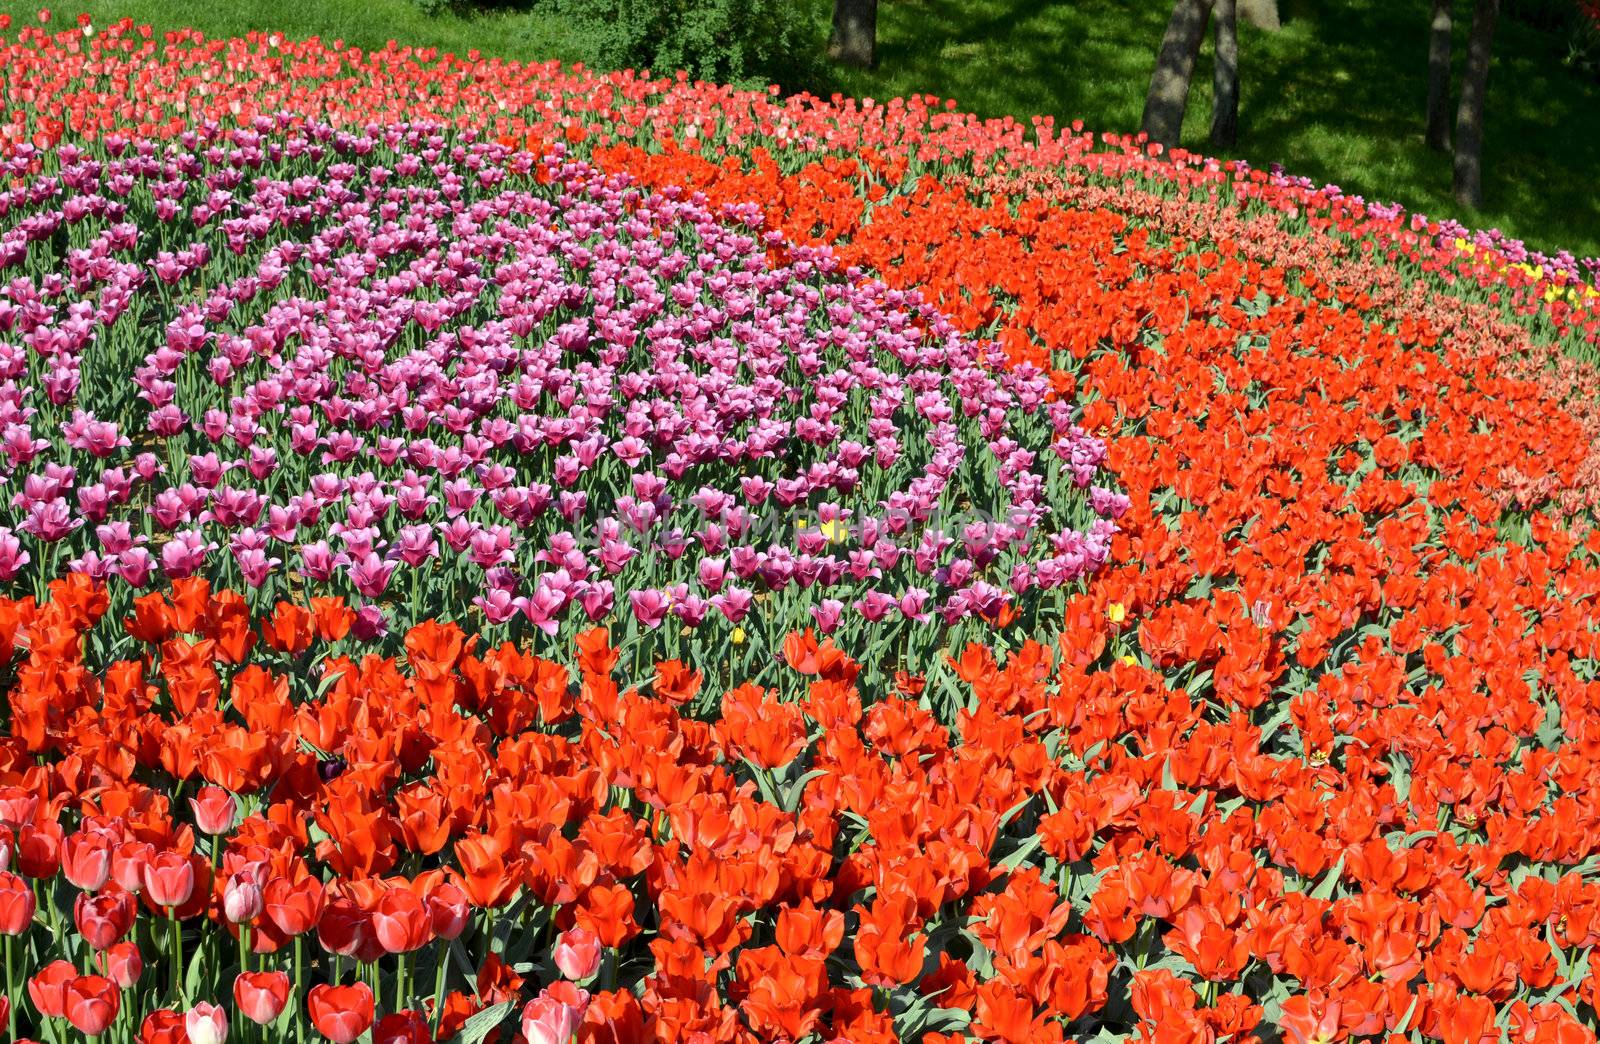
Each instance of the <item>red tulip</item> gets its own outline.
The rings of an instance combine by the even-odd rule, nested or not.
[[[48,821],[40,824],[23,827],[19,832],[16,845],[16,861],[18,870],[26,876],[41,879],[52,877],[60,870],[63,835],[60,826],[54,822]]]
[[[342,898],[332,902],[324,909],[317,927],[317,939],[324,949],[366,963],[371,963],[386,952],[373,929],[372,915],[353,900]]]
[[[166,851],[158,854],[143,867],[143,882],[152,902],[159,906],[169,908],[181,906],[192,897],[195,881],[194,868],[188,858],[176,852]]]
[[[139,1036],[140,1044],[188,1044],[184,1015],[170,1009],[159,1009],[146,1017],[141,1025]]]
[[[19,829],[32,823],[36,817],[39,805],[39,795],[16,785],[0,788],[0,823],[15,829]]]
[[[420,1012],[408,1010],[389,1014],[379,1021],[373,1031],[372,1044],[429,1044],[432,1039],[426,1019]]]
[[[143,873],[145,865],[155,856],[155,847],[148,842],[128,841],[115,846],[111,859],[111,877],[124,889],[135,894],[142,891],[144,886]]]
[[[324,895],[322,885],[312,877],[294,883],[287,878],[278,877],[269,881],[263,891],[265,914],[285,936],[298,936],[317,926],[323,909]]]
[[[207,834],[220,835],[232,829],[237,810],[237,801],[231,793],[219,787],[209,785],[202,788],[196,797],[189,799],[198,829]]]
[[[0,871],[0,934],[15,936],[26,932],[31,924],[36,908],[36,897],[28,884],[15,874]]]
[[[602,948],[598,935],[580,926],[573,926],[559,937],[554,948],[554,961],[561,973],[569,979],[581,982],[595,975],[600,965]]]
[[[77,977],[77,971],[69,961],[59,959],[46,966],[28,980],[27,989],[36,1009],[46,1017],[61,1017],[65,1012],[65,991],[67,983]]]
[[[238,975],[234,982],[233,991],[238,1008],[247,1018],[259,1025],[266,1025],[276,1020],[286,1006],[291,987],[290,979],[286,973],[279,971],[269,972],[245,972]]]
[[[110,875],[111,844],[103,834],[79,831],[66,838],[62,848],[62,871],[70,883],[85,891],[97,891],[104,886]]]
[[[79,932],[92,949],[103,950],[120,940],[132,926],[137,912],[133,898],[128,892],[117,890],[91,895],[85,893],[78,895],[74,908],[74,919]]]
[[[321,1035],[337,1044],[350,1044],[372,1025],[374,1010],[374,998],[371,990],[364,982],[348,986],[334,986],[323,984],[313,988],[307,998],[307,1012],[314,1026]]]
[[[185,1015],[184,1025],[190,1044],[223,1044],[228,1035],[228,1022],[226,1012],[219,1006],[203,1002],[194,1005]]]
[[[136,983],[143,971],[142,955],[136,943],[132,941],[126,941],[115,944],[95,956],[105,975],[121,988],[126,989]]]
[[[386,952],[393,954],[410,952],[427,944],[432,934],[432,920],[428,909],[421,898],[408,888],[402,886],[390,888],[382,897],[371,915],[371,925],[378,941]]]
[[[84,976],[68,981],[64,993],[66,1019],[81,1032],[89,1036],[96,1036],[105,1031],[117,1014],[120,1001],[120,992],[114,983],[100,976]]]
[[[458,938],[470,923],[471,905],[465,892],[457,885],[447,882],[438,886],[428,893],[426,901],[430,911],[433,933],[438,939],[452,940]]]

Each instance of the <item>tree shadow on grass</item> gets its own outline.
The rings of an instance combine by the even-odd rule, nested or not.
[[[1394,200],[1435,217],[1455,216],[1473,225],[1497,225],[1537,246],[1600,254],[1600,209],[1591,186],[1600,167],[1600,91],[1560,65],[1554,37],[1504,16],[1497,31],[1487,110],[1484,210],[1464,213],[1450,198],[1451,158],[1428,151],[1422,140],[1426,78],[1427,11],[1388,0],[1283,0],[1284,27],[1275,34],[1241,26],[1242,103],[1239,146],[1227,154],[1261,167],[1277,161],[1290,171],[1375,200]],[[890,0],[881,6],[879,69],[873,72],[834,70],[825,90],[876,97],[924,93],[955,99],[962,108],[984,117],[1051,115],[1061,124],[1080,117],[1091,130],[1134,132],[1170,6],[1146,0]],[[1195,74],[1183,139],[1188,148],[1209,152],[1211,48],[1209,39]],[[1460,12],[1455,51],[1458,68],[1464,54],[1468,14]]]

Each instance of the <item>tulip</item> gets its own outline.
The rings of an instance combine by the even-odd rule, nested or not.
[[[188,1044],[184,1014],[170,1009],[159,1009],[146,1016],[140,1026],[139,1039],[140,1044]]]
[[[184,1026],[190,1044],[223,1044],[228,1035],[228,1021],[224,1009],[219,1006],[204,1002],[196,1003],[185,1015]]]
[[[430,1044],[432,1039],[426,1018],[419,1012],[412,1010],[390,1013],[379,1021],[373,1029],[372,1044]]]
[[[444,882],[428,893],[427,900],[431,916],[431,926],[434,934],[438,939],[451,940],[458,938],[469,924],[471,913],[471,904],[464,891],[454,883]]]
[[[60,869],[62,844],[64,839],[60,826],[52,820],[22,827],[17,837],[16,858],[18,870],[26,876],[38,879],[46,879],[54,876]]]
[[[119,1009],[120,993],[115,984],[101,976],[83,976],[67,982],[64,989],[64,1015],[72,1025],[87,1036],[98,1036],[110,1026]]]
[[[27,981],[27,989],[36,1009],[45,1017],[60,1017],[65,1014],[66,1000],[65,993],[67,984],[77,977],[77,969],[68,961],[59,959],[47,965]]]
[[[243,924],[253,921],[263,912],[264,906],[263,892],[252,871],[246,870],[231,875],[224,888],[223,905],[224,915],[231,924]]]
[[[235,979],[233,989],[234,997],[239,1010],[250,1020],[259,1025],[266,1025],[276,1020],[285,1008],[291,989],[290,979],[287,973],[280,971],[267,972],[242,972]]]
[[[126,989],[134,985],[142,975],[143,967],[142,955],[136,943],[132,941],[124,941],[111,946],[96,955],[96,959],[105,975],[120,988]]]
[[[23,879],[12,873],[0,871],[0,934],[15,936],[23,934],[31,925],[36,907],[36,895]]]
[[[129,893],[118,890],[103,892],[96,895],[81,894],[77,897],[74,908],[74,919],[79,932],[93,950],[104,950],[123,937],[132,926],[136,913],[133,897]]]
[[[175,908],[189,901],[193,894],[195,883],[194,866],[188,858],[176,852],[166,851],[156,855],[142,867],[142,881],[151,901],[157,905],[166,908]]]
[[[588,1002],[588,993],[565,982],[557,982],[548,987],[525,1006],[522,1016],[522,1031],[529,1044],[568,1044],[580,1023]]]
[[[107,838],[101,834],[79,831],[66,838],[62,848],[62,871],[67,880],[76,887],[87,892],[97,891],[105,884],[110,875],[111,845]]]
[[[580,926],[573,926],[559,937],[554,948],[554,962],[563,975],[574,981],[581,982],[595,976],[600,964],[602,947],[598,936],[593,932]]]
[[[265,914],[279,931],[290,937],[301,935],[316,926],[323,910],[324,896],[321,884],[315,878],[304,878],[296,882],[282,876],[269,880],[263,891]]]
[[[155,847],[147,842],[125,841],[114,848],[111,860],[111,875],[118,885],[128,892],[135,893],[141,892],[144,887],[144,869],[155,853]]]
[[[432,926],[430,912],[423,900],[408,888],[402,886],[391,888],[385,892],[371,915],[371,926],[384,950],[391,954],[403,954],[424,946],[430,939]]]
[[[375,1005],[371,989],[364,982],[347,986],[317,985],[307,995],[307,1014],[319,1034],[337,1044],[351,1044],[372,1025]]]
[[[227,791],[215,786],[206,786],[201,788],[197,796],[189,799],[197,827],[204,833],[215,836],[223,834],[232,829],[237,810],[237,799]]]
[[[340,898],[326,906],[317,925],[317,937],[322,949],[368,963],[386,952],[374,931],[372,914],[350,899]]]

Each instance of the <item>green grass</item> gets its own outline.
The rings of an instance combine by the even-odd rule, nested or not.
[[[1466,213],[1450,199],[1450,158],[1427,150],[1421,139],[1425,90],[1426,7],[1418,0],[1284,0],[1285,28],[1272,35],[1241,25],[1242,105],[1238,148],[1228,153],[1261,168],[1278,161],[1288,170],[1375,200],[1394,200],[1423,213],[1501,229],[1543,249],[1600,256],[1600,86],[1563,66],[1564,41],[1510,17],[1501,17],[1489,84],[1484,209]],[[1135,131],[1168,8],[1166,0],[882,0],[879,69],[869,72],[832,69],[808,87],[880,99],[919,92],[952,99],[980,116],[1051,114],[1061,125],[1077,117],[1096,130]],[[472,48],[509,58],[581,60],[587,43],[569,21],[520,7],[495,7],[476,14],[426,16],[406,0],[78,0],[56,9],[58,19],[86,9],[101,23],[126,15],[163,29],[191,25],[210,35],[232,35],[255,27],[379,48],[389,39],[464,53]],[[1210,41],[1196,73],[1183,144],[1209,152]],[[1458,66],[1464,51],[1468,2],[1458,0]],[[819,50],[830,0],[796,0],[815,6]],[[30,19],[37,4],[0,0],[0,9]]]
[[[1503,230],[1539,247],[1600,256],[1600,86],[1563,66],[1564,41],[1504,15],[1498,28],[1489,85],[1485,157],[1485,207],[1466,212],[1450,198],[1450,158],[1427,149],[1422,140],[1426,78],[1427,5],[1411,0],[1283,0],[1285,24],[1276,34],[1241,25],[1241,105],[1239,147],[1224,154],[1263,168],[1276,161],[1290,171],[1374,200],[1399,201],[1412,210]],[[1051,114],[1061,123],[1080,117],[1090,129],[1137,131],[1155,54],[1171,7],[1163,0],[884,0],[880,29],[880,69],[838,74],[841,91],[879,97],[922,91],[956,99],[962,107],[985,116]],[[1209,39],[1196,73],[1182,144],[1210,153],[1211,64]],[[1457,0],[1457,66],[1464,55],[1469,4]]]
[[[84,11],[103,25],[126,16],[164,31],[192,26],[211,38],[239,35],[254,29],[277,31],[291,38],[319,37],[364,49],[380,49],[391,39],[418,47],[433,47],[463,55],[475,48],[486,54],[536,62],[557,58],[571,62],[583,58],[582,41],[576,38],[567,22],[525,9],[496,8],[464,16],[450,13],[427,16],[410,0],[70,0],[60,3],[0,0],[0,12],[9,12],[16,23],[32,22],[39,7],[51,7],[54,27]]]

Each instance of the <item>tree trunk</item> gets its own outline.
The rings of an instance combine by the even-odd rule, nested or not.
[[[1433,0],[1429,44],[1426,143],[1436,151],[1450,151],[1449,107],[1450,96],[1453,0]]]
[[[1242,20],[1258,29],[1269,32],[1276,32],[1282,27],[1277,0],[1238,0],[1238,15]]]
[[[1490,63],[1493,36],[1499,8],[1499,0],[1476,0],[1468,43],[1468,53],[1462,84],[1457,120],[1454,165],[1454,193],[1459,204],[1477,209],[1482,203],[1482,153],[1486,86]]]
[[[871,69],[876,64],[876,27],[878,0],[834,0],[832,30],[828,45],[829,58],[844,64]]]
[[[1142,128],[1152,141],[1171,147],[1179,143],[1193,70],[1210,14],[1212,0],[1176,0],[1154,69],[1141,122]]]
[[[1220,149],[1231,148],[1237,140],[1239,101],[1239,80],[1237,26],[1237,13],[1235,0],[1214,0],[1216,20],[1215,26],[1214,105],[1210,139],[1212,147]]]

